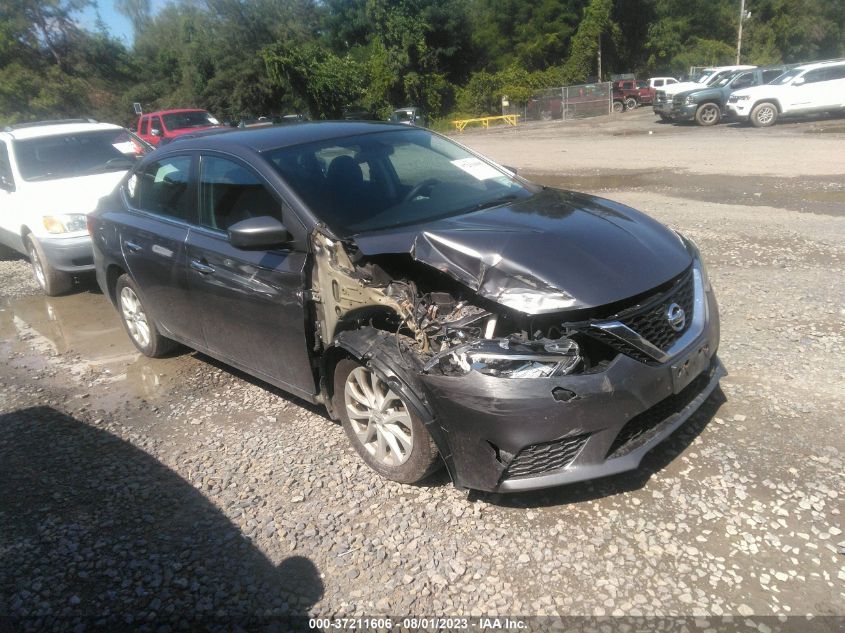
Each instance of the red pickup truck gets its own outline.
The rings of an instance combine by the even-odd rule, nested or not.
[[[643,104],[650,104],[653,102],[656,90],[649,86],[649,82],[644,80],[620,80],[614,83],[614,87],[622,90],[625,98],[625,103],[626,109],[633,109]]]
[[[139,116],[136,135],[155,146],[168,142],[174,138],[203,129],[219,127],[221,123],[207,111],[199,109],[173,109],[153,112]]]

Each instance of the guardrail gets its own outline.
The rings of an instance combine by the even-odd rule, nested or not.
[[[512,126],[516,126],[520,115],[512,114],[506,115],[482,117],[476,118],[453,120],[452,122],[458,132],[463,131],[469,124],[480,123],[485,129],[489,128],[490,122],[503,121],[508,125]]]

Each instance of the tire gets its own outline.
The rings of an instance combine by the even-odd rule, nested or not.
[[[612,109],[613,113],[622,113],[625,109],[624,103],[620,101],[613,101],[612,105]]]
[[[768,102],[761,102],[752,108],[749,118],[751,124],[755,127],[760,128],[772,126],[778,120],[778,108],[774,103]]]
[[[38,242],[32,235],[28,235],[25,240],[27,252],[36,281],[47,296],[58,296],[69,292],[73,286],[73,278],[71,274],[60,271],[54,268],[45,255],[43,250]]]
[[[176,342],[161,335],[153,319],[141,301],[137,286],[129,275],[123,274],[118,278],[115,288],[115,299],[120,318],[132,342],[139,351],[146,356],[154,358],[161,357],[173,351],[177,346]]]
[[[658,115],[661,121],[664,122],[670,122],[673,120],[668,115],[661,113],[658,114]]]
[[[713,103],[705,103],[698,107],[695,114],[695,120],[698,125],[703,126],[712,126],[718,124],[721,119],[721,112],[719,106]]]
[[[629,97],[625,99],[625,106],[626,110],[633,110],[637,108],[639,104],[637,100],[633,97]]]
[[[344,429],[352,445],[367,465],[386,479],[405,484],[412,484],[420,482],[437,469],[440,463],[437,447],[422,422],[413,411],[390,386],[384,376],[370,367],[351,359],[341,359],[335,368],[334,377],[334,406],[340,417]]]

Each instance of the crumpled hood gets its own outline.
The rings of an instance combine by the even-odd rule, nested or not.
[[[362,253],[369,256],[393,253],[408,253],[415,259],[449,275],[486,298],[527,314],[538,314],[564,310],[597,307],[641,294],[677,276],[691,264],[691,256],[677,235],[658,222],[628,207],[600,198],[572,192],[545,189],[531,198],[503,206],[418,225],[358,234],[353,239]]]

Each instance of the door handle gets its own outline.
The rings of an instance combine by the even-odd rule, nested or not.
[[[131,252],[138,252],[142,250],[142,246],[136,243],[128,240],[124,242],[125,247]]]
[[[215,268],[193,258],[190,262],[190,267],[194,270],[198,271],[202,274],[209,274],[215,272]]]

